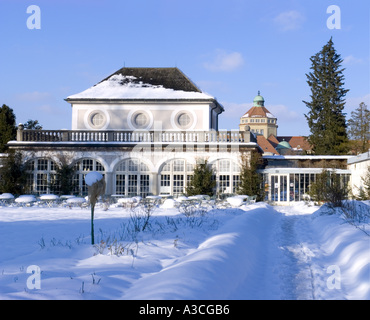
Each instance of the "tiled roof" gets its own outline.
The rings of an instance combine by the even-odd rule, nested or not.
[[[272,144],[262,135],[257,135],[257,144],[260,146],[264,153],[266,153],[279,154]]]
[[[270,135],[267,140],[263,135],[257,135],[257,142],[264,152],[265,153],[279,154],[277,147],[282,141],[285,141],[289,143],[292,148],[292,152],[295,153],[294,152],[299,150],[308,151],[312,149],[305,137],[301,136],[279,136],[277,137],[273,135]]]
[[[286,140],[291,146],[294,149],[311,150],[312,148],[311,146],[305,137],[301,136],[279,136],[277,138],[279,142]]]
[[[272,118],[276,118],[275,116],[271,114],[269,110],[265,107],[263,106],[259,106],[261,107],[253,107],[246,112],[242,117],[249,117],[247,118],[256,117],[263,117]]]

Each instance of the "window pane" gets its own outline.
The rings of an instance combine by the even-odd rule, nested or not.
[[[124,195],[125,193],[125,175],[119,174],[117,174],[116,177],[116,194]]]
[[[129,160],[128,163],[128,168],[129,172],[131,172],[135,171],[135,172],[139,171],[138,166],[138,161],[136,160]]]
[[[220,160],[219,163],[220,164],[219,167],[219,171],[222,172],[230,172],[230,161],[228,160]]]
[[[94,171],[93,166],[93,160],[89,159],[84,159],[82,162],[82,170],[85,171]]]
[[[128,178],[128,196],[136,196],[137,194],[137,175],[129,175]]]
[[[179,172],[179,171],[182,172],[184,171],[184,161],[182,160],[174,160],[174,169],[172,170]]]
[[[48,160],[43,159],[39,159],[41,160],[38,160],[37,169],[40,171],[44,171],[48,170]]]
[[[161,186],[164,187],[169,187],[170,185],[170,175],[161,175]]]
[[[104,171],[104,168],[102,164],[98,161],[96,161],[96,166],[95,171]]]
[[[149,175],[140,175],[140,196],[145,197],[148,195],[149,191]]]

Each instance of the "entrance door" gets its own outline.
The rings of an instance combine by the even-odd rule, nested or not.
[[[289,197],[288,192],[289,192],[288,187],[288,175],[271,175],[271,201],[278,202],[282,202],[289,201]]]

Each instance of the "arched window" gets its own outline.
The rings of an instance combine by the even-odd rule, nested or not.
[[[26,189],[28,193],[35,194],[44,194],[51,193],[55,185],[56,173],[56,167],[55,162],[49,159],[43,158],[32,160],[26,163],[26,173],[27,177],[26,184]]]
[[[212,167],[215,174],[214,178],[216,181],[216,185],[217,193],[223,193],[232,194],[236,193],[240,182],[240,168],[238,164],[231,160],[227,159],[220,159],[212,163]]]
[[[117,166],[115,172],[116,188],[115,193],[118,195],[122,195],[130,197],[137,196],[145,197],[149,194],[150,188],[150,182],[149,167],[143,162],[137,159],[127,159],[120,162]]]
[[[73,180],[74,189],[74,193],[82,195],[86,195],[88,194],[88,190],[87,186],[85,182],[85,178],[86,174],[92,171],[95,171],[100,172],[104,175],[105,168],[104,167],[100,162],[94,159],[82,159],[75,162],[74,166],[75,174]]]
[[[171,160],[163,164],[162,168],[160,172],[160,194],[172,195],[176,197],[185,194],[186,187],[190,182],[193,174],[194,168],[193,164],[183,159],[177,159],[175,160]]]

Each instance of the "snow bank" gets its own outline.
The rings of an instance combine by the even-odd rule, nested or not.
[[[118,256],[107,249],[99,254],[90,244],[90,211],[78,208],[51,208],[9,206],[0,208],[0,299],[159,299],[301,299],[370,299],[370,239],[364,232],[346,222],[338,215],[320,215],[322,210],[313,213],[317,208],[298,203],[290,207],[271,207],[262,202],[231,209],[212,210],[202,219],[203,225],[196,227],[187,223],[187,218],[169,204],[167,210],[159,207],[151,218],[153,229],[137,235],[139,241],[126,239],[121,243],[126,249],[125,253]],[[131,219],[129,210],[113,207],[106,211],[97,209],[95,223],[101,239],[119,239]],[[42,271],[41,290],[32,290],[25,287],[28,276],[26,270],[28,265],[38,265]],[[330,289],[330,276],[339,276],[340,289]],[[339,271],[340,274],[332,274],[330,270]]]
[[[212,236],[199,245],[197,249],[185,256],[180,258],[173,264],[165,268],[160,272],[144,277],[136,282],[124,295],[122,299],[152,299],[156,300],[169,299],[227,299],[237,288],[241,284],[247,283],[249,287],[254,287],[259,285],[255,275],[260,267],[261,256],[265,254],[264,246],[276,218],[275,211],[265,205],[265,207],[256,209],[235,217],[227,223]]]
[[[313,216],[313,228],[318,237],[317,241],[321,244],[321,252],[314,261],[319,261],[320,267],[316,266],[315,279],[317,288],[316,299],[359,299],[370,300],[370,238],[362,231],[349,223],[345,223],[341,216],[337,214],[321,214],[326,211],[324,207]],[[334,286],[336,280],[337,289],[328,289],[328,281],[332,279],[330,286]]]

